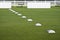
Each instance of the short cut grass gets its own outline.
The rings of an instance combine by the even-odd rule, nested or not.
[[[20,13],[24,14],[23,15],[27,16],[27,18],[31,18],[35,21],[32,22],[28,22],[27,19],[23,19],[19,16],[15,14],[7,9],[0,9],[0,40],[59,40],[60,38],[60,7],[53,7],[49,9],[28,9],[25,7],[20,7],[22,8],[18,7],[13,7],[12,9],[19,12]],[[54,34],[48,34],[47,31],[48,30],[50,29],[54,30],[57,32]],[[34,25],[38,22],[42,24],[42,26],[41,27],[37,27]]]

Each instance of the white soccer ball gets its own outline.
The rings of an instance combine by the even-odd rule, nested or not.
[[[31,19],[26,19],[31,22],[32,21],[34,20]]]
[[[18,14],[18,12],[15,12],[15,14]]]
[[[10,11],[14,12],[16,11],[12,10]]]
[[[22,16],[22,18],[26,18],[26,16]]]
[[[23,14],[19,14],[17,13],[18,16],[21,16]]]
[[[48,33],[57,33],[53,30],[48,30]]]
[[[38,23],[34,24],[37,26],[42,26],[42,24]]]
[[[9,9],[10,11],[15,12],[17,12],[11,9]]]
[[[10,9],[9,10],[13,12],[15,10]]]

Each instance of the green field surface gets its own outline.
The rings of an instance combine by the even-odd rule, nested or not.
[[[53,7],[49,9],[28,9],[25,7],[12,7],[12,9],[28,17],[26,19],[22,19],[21,16],[19,16],[15,14],[7,9],[0,9],[0,40],[60,40],[60,7]],[[54,34],[50,34],[46,31],[50,29],[54,30],[57,32]],[[43,25],[39,27],[35,26],[36,22],[37,24],[38,22],[42,24]],[[28,18],[32,18],[34,20],[32,22],[28,22],[27,20]]]

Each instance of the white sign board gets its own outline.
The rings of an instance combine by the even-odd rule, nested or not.
[[[0,8],[11,8],[11,2],[0,2]]]
[[[27,4],[27,8],[51,8],[50,2],[28,2]]]

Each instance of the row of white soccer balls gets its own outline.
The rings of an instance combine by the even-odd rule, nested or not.
[[[19,16],[20,16],[25,19],[26,18],[28,18],[26,16],[22,16],[22,14],[20,14],[17,12],[11,9],[8,9],[13,12]],[[34,24],[37,26],[42,26],[42,24],[38,23]],[[27,19],[27,21],[32,22],[34,20],[30,19]]]
[[[20,14],[17,12],[11,9],[8,9],[13,12],[19,16],[23,16],[21,17],[24,18],[24,19],[28,17],[24,16],[21,15],[23,14]],[[57,33],[53,30],[48,30],[48,33]],[[38,23],[36,23],[35,26],[42,26],[42,24]],[[34,20],[30,19],[27,19],[27,21],[32,22]]]

